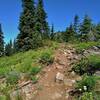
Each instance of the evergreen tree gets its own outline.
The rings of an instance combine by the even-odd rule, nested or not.
[[[79,32],[79,16],[77,15],[75,15],[74,20],[74,25],[73,23],[74,30],[76,34]]]
[[[81,39],[83,41],[88,41],[88,34],[91,30],[92,23],[91,20],[88,15],[85,15],[83,22],[80,27]]]
[[[4,55],[4,38],[1,25],[0,23],[0,57]]]
[[[13,53],[13,49],[12,40],[10,40],[10,41],[7,45],[6,43],[5,50],[5,55],[7,56],[11,56]]]
[[[35,23],[35,16],[34,18],[35,12],[34,1],[32,0],[22,0],[22,4],[23,12],[21,13],[19,27],[20,32],[17,37],[17,44],[19,49],[23,51],[25,51],[31,49],[32,49],[33,46],[32,41],[33,37],[32,37],[34,29]]]
[[[60,42],[64,42],[64,37],[65,33],[64,35],[65,32],[59,31],[57,32],[55,32],[54,39],[55,41]]]
[[[99,22],[96,26],[96,39],[99,40],[100,40],[100,24]]]
[[[72,41],[74,40],[75,36],[74,28],[72,24],[70,24],[70,26],[65,30],[67,31],[63,33],[63,39],[65,42]]]
[[[54,25],[52,24],[51,30],[50,39],[53,40],[54,38]]]
[[[97,37],[96,32],[96,26],[97,25],[93,24],[91,26],[90,32],[88,34],[88,40],[91,41],[96,41],[96,35]]]
[[[18,52],[17,44],[16,43],[16,39],[14,39],[13,44],[13,52],[14,54]]]
[[[45,39],[49,37],[49,33],[51,33],[49,31],[48,22],[46,21],[47,15],[44,9],[43,0],[38,0],[37,8],[36,9],[36,13],[35,18],[36,16],[36,20],[35,27],[39,30],[35,30],[39,32],[37,33],[41,33],[40,34],[43,40],[44,39]]]

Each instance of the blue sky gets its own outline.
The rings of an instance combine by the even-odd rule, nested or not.
[[[44,0],[44,3],[45,9],[48,15],[48,19],[47,19],[50,25],[53,23],[55,26],[55,30],[65,30],[65,29],[73,20],[74,15],[77,14],[81,17],[79,18],[82,19],[85,14],[87,14],[92,18],[95,23],[99,22],[100,20],[100,0]],[[22,11],[21,6],[21,0],[1,0],[0,3],[0,22],[2,25],[3,30],[5,38],[6,43],[7,42],[11,39],[14,39],[17,35],[19,33],[18,29],[18,25],[20,13]]]

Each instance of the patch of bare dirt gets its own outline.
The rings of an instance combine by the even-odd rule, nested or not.
[[[75,55],[75,53],[74,49],[71,48],[67,49],[63,46],[59,47],[62,48],[55,51],[55,59],[53,64],[48,66],[43,69],[41,73],[43,74],[40,75],[41,77],[36,85],[37,89],[37,93],[32,100],[72,100],[72,98],[69,94],[69,91],[73,89],[75,84],[75,81],[79,78],[74,72],[70,72],[71,68],[71,64],[76,58],[78,59],[77,55]]]

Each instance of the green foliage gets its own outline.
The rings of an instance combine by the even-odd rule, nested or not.
[[[99,41],[100,39],[100,31],[99,33],[100,29],[100,25],[99,22],[96,26],[94,23],[93,24],[91,18],[87,15],[85,15],[82,23],[79,22],[79,17],[77,14],[74,18],[74,22],[71,22],[73,23],[69,26],[68,26],[66,30],[61,32],[60,31],[54,34],[54,40],[60,42],[69,42],[73,43],[76,42],[74,43],[80,42],[84,42],[95,41]]]
[[[83,93],[83,95],[78,99],[81,100],[94,100],[92,92],[87,92]]]
[[[65,32],[61,32],[59,31],[55,33],[54,36],[54,40],[61,43],[62,42],[64,42],[63,38],[63,34],[65,37]]]
[[[94,100],[100,100],[100,91],[98,92],[93,92],[94,98]]]
[[[95,36],[96,34],[96,39],[99,40],[100,40],[100,24],[99,22],[96,26],[96,33]]]
[[[93,74],[96,70],[100,70],[100,56],[98,55],[91,55],[86,58],[86,57],[81,58],[81,60],[80,60],[76,63],[73,65],[72,70],[73,70],[77,73],[81,75],[83,75],[85,73],[89,74]]]
[[[54,50],[57,48],[58,48],[59,44],[55,42],[50,42],[52,43],[48,43],[51,45],[46,45],[46,48],[40,48],[35,50],[31,50],[23,53],[23,52],[18,53],[13,55],[13,56],[8,57],[4,57],[0,58],[0,76],[3,76],[11,71],[17,71],[23,73],[28,73],[30,69],[34,64],[39,65],[40,65],[38,61],[39,58],[40,60],[40,56],[45,52],[49,52],[52,56]]]
[[[35,75],[41,71],[41,67],[39,66],[35,66],[37,67],[33,67],[30,69],[30,73],[33,75]]]
[[[34,28],[35,22],[35,17],[34,19],[35,13],[34,1],[32,0],[22,0],[22,5],[23,11],[20,16],[19,27],[20,32],[17,37],[17,45],[19,50],[24,51],[28,51],[26,50],[32,49],[33,45],[32,40],[33,39],[32,36]]]
[[[66,42],[73,41],[75,38],[75,33],[73,25],[72,24],[65,30],[67,31],[62,34],[63,36],[63,41]]]
[[[83,50],[88,49],[91,47],[100,45],[100,42],[84,42],[75,44],[74,45],[73,47],[76,49],[77,53],[81,53]]]
[[[42,39],[47,39],[49,36],[49,29],[48,24],[46,20],[47,16],[45,10],[44,9],[43,0],[38,0],[38,4],[37,4],[35,17],[36,19],[35,27],[37,28],[36,31],[38,31],[39,34],[41,34]]]
[[[59,43],[55,41],[47,40],[43,40],[43,43],[44,47],[48,47],[46,48],[51,47],[53,50],[58,48],[59,47]],[[48,52],[49,52],[49,51],[48,50]]]
[[[41,56],[39,62],[43,64],[48,64],[46,65],[53,63],[53,59],[54,60],[50,53],[46,52],[44,52]]]
[[[80,27],[81,39],[81,41],[88,41],[88,33],[90,32],[92,24],[91,20],[88,15],[85,15],[84,19]]]
[[[18,35],[16,41],[17,39],[16,44],[18,45],[16,45],[18,48],[18,50],[23,51],[27,51],[31,49],[35,49],[39,47],[43,46],[42,41],[44,39],[50,38],[49,37],[49,29],[48,24],[46,20],[47,17],[45,11],[44,12],[43,2],[42,0],[38,0],[38,3],[35,10],[34,1],[32,0],[22,0],[22,2],[23,12],[21,13],[19,27],[20,33]]]
[[[6,96],[2,95],[0,95],[0,100],[7,100]]]
[[[13,45],[11,39],[10,41],[7,45],[6,43],[5,50],[5,55],[7,56],[11,56],[13,53]]]
[[[89,62],[92,66],[91,70],[92,68],[95,72],[95,70],[100,70],[100,55],[90,55],[89,57],[88,55]]]
[[[1,23],[0,25],[0,57],[4,55],[4,38],[1,26]]]
[[[38,78],[36,76],[32,76],[31,79],[34,84],[38,82]]]
[[[82,75],[87,72],[89,66],[89,62],[88,59],[84,58],[83,58],[80,60],[75,64],[73,66],[72,70],[73,70],[77,73],[81,75]]]
[[[8,84],[12,85],[17,84],[17,83],[19,79],[19,74],[16,72],[9,72],[6,76],[7,84]]]
[[[73,24],[74,30],[76,34],[76,36],[79,31],[79,16],[77,15],[75,15],[74,19],[74,23]]]
[[[82,89],[83,92],[87,92],[86,91],[89,92],[93,90],[96,84],[96,78],[94,76],[90,76],[84,75],[82,78],[82,80],[77,82],[76,86],[78,89]],[[87,89],[85,91],[84,86],[86,86]]]
[[[52,40],[54,40],[55,33],[54,32],[54,25],[52,24],[50,36],[51,41]]]

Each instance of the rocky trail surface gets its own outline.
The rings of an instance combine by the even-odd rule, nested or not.
[[[79,59],[79,58],[75,52],[75,50],[71,47],[70,46],[66,48],[65,45],[61,45],[60,49],[55,50],[54,57],[54,63],[43,68],[41,72],[36,76],[40,78],[39,79],[37,83],[33,85],[31,81],[23,82],[21,83],[19,87],[21,87],[16,91],[12,92],[10,96],[12,99],[10,100],[17,100],[12,97],[14,97],[19,93],[24,100],[73,100],[73,98],[69,93],[74,87],[76,80],[80,80],[81,78],[74,73],[76,72],[71,72],[71,64],[75,61]]]
[[[71,69],[71,64],[73,59],[77,59],[79,58],[75,55],[75,51],[71,48],[68,50],[69,49],[64,49],[64,47],[60,47],[63,48],[56,51],[55,52],[55,59],[53,64],[48,66],[43,69],[41,73],[42,73],[41,77],[36,85],[37,87],[37,92],[33,99],[34,100],[72,100],[72,98],[69,94],[69,90],[70,92],[74,87],[76,80],[80,79],[79,78],[74,72],[69,72]]]
[[[70,95],[70,91],[75,90],[75,87],[76,81],[81,80],[81,77],[75,74],[75,72],[71,70],[72,68],[72,64],[74,64],[77,60],[81,59],[82,55],[86,56],[96,54],[100,54],[100,47],[93,46],[93,47],[86,50],[84,50],[83,54],[76,54],[76,50],[70,46],[68,44],[67,47],[63,44],[61,44],[61,46],[57,49],[55,50],[54,55],[54,61],[53,63],[49,65],[44,67],[41,71],[41,72],[36,75],[37,78],[39,78],[38,82],[34,84],[33,83],[32,81],[28,79],[29,80],[23,80],[26,79],[27,74],[24,75],[24,72],[21,76],[21,79],[17,85],[18,85],[17,88],[13,89],[10,91],[9,92],[10,96],[10,100],[74,100],[74,97]],[[1,78],[0,80],[0,84],[2,85],[3,88],[5,86],[6,80],[5,78]],[[100,71],[99,71],[95,73],[98,77],[100,75]],[[0,95],[2,95],[1,93]]]

